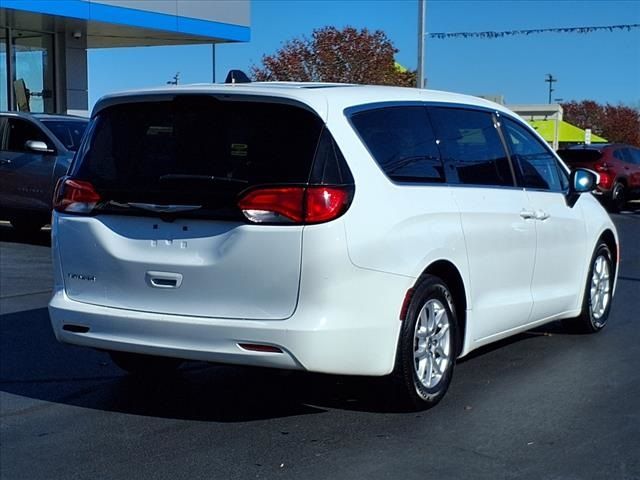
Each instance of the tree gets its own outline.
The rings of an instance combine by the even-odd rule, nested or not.
[[[609,141],[615,143],[623,143],[640,146],[640,112],[635,109],[621,105],[616,106],[609,104],[602,105],[590,100],[585,100],[580,102],[574,101],[562,104],[564,112],[564,119],[568,122],[584,129],[589,128],[596,134],[605,138]]]
[[[365,28],[361,30],[351,27],[340,30],[334,27],[324,27],[313,31],[311,37],[294,38],[288,41],[273,55],[263,55],[262,66],[252,66],[251,73],[256,81],[312,81],[405,86],[415,86],[416,73],[398,67],[393,57],[398,51],[385,33],[379,30],[372,32]]]

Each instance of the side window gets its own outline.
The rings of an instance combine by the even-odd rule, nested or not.
[[[443,156],[447,171],[447,175],[451,183],[478,185],[505,186],[514,186],[514,180],[507,156],[492,117],[490,113],[481,111],[436,107],[428,110],[437,135],[437,141]]]
[[[632,163],[636,165],[640,166],[640,149],[636,148],[631,148],[627,151],[629,151],[631,158]]]
[[[443,165],[433,132],[425,108],[420,106],[408,106],[406,107],[392,107],[361,112],[354,115],[350,118],[356,130],[378,164],[389,178],[400,182],[437,183],[445,181]]]
[[[568,180],[566,174],[546,145],[544,145],[522,126],[511,120],[503,118],[502,122],[506,139],[516,166],[521,183],[526,188],[555,191],[560,192],[568,188]]]
[[[25,120],[13,118],[9,118],[6,133],[8,136],[6,143],[6,150],[17,152],[32,152],[25,147],[25,143],[30,140],[44,142],[51,148],[53,148],[50,141],[42,131],[36,126]]]
[[[630,162],[631,160],[627,154],[628,150],[626,149],[619,148],[615,150],[614,149],[613,155],[615,159],[625,162]]]

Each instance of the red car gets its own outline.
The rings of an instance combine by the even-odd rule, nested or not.
[[[586,168],[599,172],[600,178],[597,191],[594,192],[610,212],[618,212],[623,209],[629,200],[640,199],[640,148],[622,144],[603,144],[578,146],[558,150],[558,155],[572,168]]]

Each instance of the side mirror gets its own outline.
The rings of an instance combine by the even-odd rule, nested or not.
[[[45,142],[41,141],[31,140],[25,141],[25,148],[34,152],[43,153],[53,153],[53,149],[50,149]]]
[[[596,187],[599,179],[597,173],[586,169],[575,169],[571,174],[571,178],[570,180],[571,184],[570,188],[576,193],[585,193],[593,191]]]
[[[591,170],[583,169],[577,169],[571,172],[569,190],[566,196],[566,200],[569,207],[573,207],[582,193],[587,193],[593,191],[596,187],[599,181],[599,175]]]

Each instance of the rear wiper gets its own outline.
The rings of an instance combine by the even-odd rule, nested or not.
[[[102,208],[107,206],[125,209],[133,208],[150,211],[161,214],[162,213],[177,213],[197,210],[202,208],[202,205],[193,205],[171,204],[157,204],[133,202],[119,202],[112,200],[105,203]]]
[[[209,175],[176,174],[167,174],[159,177],[159,181],[198,181],[213,182],[232,183],[249,184],[248,180],[232,178],[228,177],[221,177]]]
[[[175,205],[155,204],[143,203],[131,202],[127,202],[130,207],[141,209],[158,213],[176,213],[197,210],[202,208],[202,205]]]

